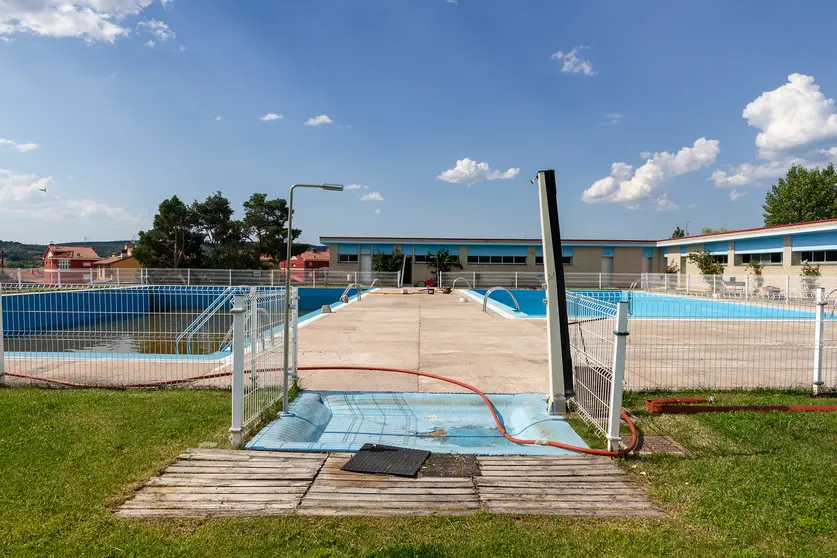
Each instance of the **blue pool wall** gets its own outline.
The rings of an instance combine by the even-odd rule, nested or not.
[[[199,312],[205,309],[225,291],[226,287],[193,287],[183,290],[153,287],[149,288],[100,289],[14,294],[6,294],[2,296],[3,331],[10,335],[55,330],[66,330],[98,323],[107,323],[153,313],[185,311]],[[337,302],[344,289],[338,288],[299,288],[300,306],[303,310],[310,310]]]

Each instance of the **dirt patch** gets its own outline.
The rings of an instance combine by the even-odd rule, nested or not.
[[[684,447],[668,436],[662,435],[648,435],[640,437],[635,452],[639,454],[659,453],[663,453],[679,455],[684,455],[687,453]],[[624,445],[629,445],[631,441],[631,436],[623,436],[622,441]]]
[[[467,477],[480,476],[481,472],[477,463],[476,456],[459,454],[431,453],[430,457],[426,460],[418,474],[423,477]]]

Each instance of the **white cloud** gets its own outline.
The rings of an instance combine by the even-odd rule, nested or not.
[[[653,206],[656,211],[660,212],[677,210],[680,206],[668,199],[667,193],[665,193],[653,201]]]
[[[0,168],[0,213],[23,216],[36,219],[49,220],[64,218],[72,219],[92,217],[136,221],[136,216],[130,214],[120,207],[114,207],[91,199],[62,199],[51,193],[55,184],[52,177],[43,177],[33,174],[23,174]]]
[[[362,196],[361,199],[363,201],[382,201],[385,199],[380,192],[371,192]]]
[[[605,116],[605,121],[601,124],[605,126],[618,124],[624,117],[624,115],[620,113],[606,113]]]
[[[455,167],[444,171],[437,176],[437,180],[453,183],[474,183],[485,180],[512,179],[516,177],[520,170],[519,168],[510,168],[505,171],[500,171],[495,169],[491,169],[487,162],[482,162],[478,163],[470,158],[466,158],[461,160],[457,160]]]
[[[32,151],[38,148],[40,146],[38,144],[31,142],[25,142],[21,143],[16,141],[4,138],[0,138],[0,150],[4,149],[8,149],[22,153]]]
[[[646,159],[650,158],[653,154],[652,152],[648,151],[644,151],[640,153],[640,157],[644,159]]]
[[[179,44],[178,49],[181,52],[185,52],[187,49],[188,48],[184,45],[180,45]]]
[[[640,167],[635,170],[632,165],[620,162],[611,165],[611,175],[596,182],[583,192],[582,201],[589,203],[609,202],[620,203],[636,207],[649,198],[663,182],[675,176],[693,172],[714,162],[720,150],[719,141],[698,138],[691,147],[683,147],[675,154],[664,152],[655,153]],[[659,203],[663,207],[672,207],[666,196],[664,201]]]
[[[368,189],[368,186],[366,186],[358,184],[351,184],[347,186],[346,185],[345,190],[353,190]]]
[[[382,210],[379,208],[374,211],[374,214],[377,215],[381,214]]]
[[[578,56],[579,51],[589,47],[584,46],[576,46],[568,52],[559,51],[552,54],[552,59],[562,61],[562,66],[561,71],[564,73],[571,73],[576,74],[581,73],[587,76],[596,75],[598,72],[594,70],[591,62]]]
[[[744,196],[748,192],[734,189],[730,191],[730,198],[733,202]]]
[[[223,119],[223,117],[221,116],[217,116],[215,119],[215,121],[222,121]]]
[[[830,159],[837,159],[837,146],[834,146],[827,149],[821,149],[817,150],[818,154],[824,155]]]
[[[322,114],[315,117],[308,119],[305,123],[305,125],[310,126],[316,126],[324,124],[332,124],[333,122],[331,118],[328,115]]]
[[[814,77],[800,74],[791,74],[787,83],[774,90],[765,92],[746,106],[742,114],[751,126],[762,130],[755,138],[760,157],[773,160],[778,154],[832,138],[837,136],[837,117],[834,100],[826,98],[814,81]]]
[[[5,36],[0,36],[0,40],[8,44],[14,42],[15,40],[15,39]]]
[[[259,118],[263,121],[271,121],[280,120],[284,119],[284,116],[280,114],[272,113],[267,113],[267,114]]]
[[[717,169],[711,174],[711,179],[716,187],[739,187],[758,184],[759,179],[768,178],[774,178],[783,174],[793,165],[809,166],[815,164],[803,158],[797,157],[787,157],[755,165],[747,163],[729,167],[727,171]]]
[[[153,40],[149,40],[143,45],[150,48],[154,48],[155,47],[155,43]]]
[[[157,41],[164,42],[177,37],[165,22],[153,19],[152,20],[144,21],[137,24],[137,29],[141,31],[152,35]]]
[[[58,38],[77,37],[90,42],[99,41],[114,42],[116,39],[130,34],[130,28],[123,21],[129,17],[136,16],[151,4],[153,0],[3,0],[0,4],[0,35],[7,36],[19,33],[25,33],[48,37]]]

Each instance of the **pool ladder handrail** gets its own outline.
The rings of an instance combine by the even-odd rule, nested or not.
[[[504,287],[500,286],[496,286],[489,289],[486,292],[483,299],[483,311],[487,313],[487,305],[490,295],[494,292],[500,290],[507,292],[511,297],[515,305],[515,312],[521,312],[520,306],[516,298],[512,292],[508,289]]]
[[[187,354],[191,355],[191,341],[193,336],[222,308],[224,304],[230,302],[235,295],[240,293],[241,289],[247,288],[239,285],[238,287],[226,287],[222,293],[188,326],[184,330],[177,338],[175,344],[175,353],[179,354],[179,344],[186,336]]]
[[[460,276],[455,278],[451,286],[451,289],[455,289],[457,281],[461,280],[465,282],[468,287],[468,290],[473,290],[473,289],[469,282],[466,278]]]
[[[346,297],[352,288],[356,288],[358,292],[358,301],[362,302],[362,286],[358,283],[350,283],[341,295],[340,300],[342,301],[344,297]]]
[[[373,289],[376,281],[380,284],[380,288],[383,288],[382,282],[380,278],[374,278],[371,283],[369,287],[369,290]]]

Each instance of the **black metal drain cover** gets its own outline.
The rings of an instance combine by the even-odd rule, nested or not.
[[[395,447],[375,444],[364,444],[361,448],[346,464],[342,466],[341,470],[359,473],[380,474],[386,474],[400,476],[415,477],[425,461],[430,455],[429,451]]]

